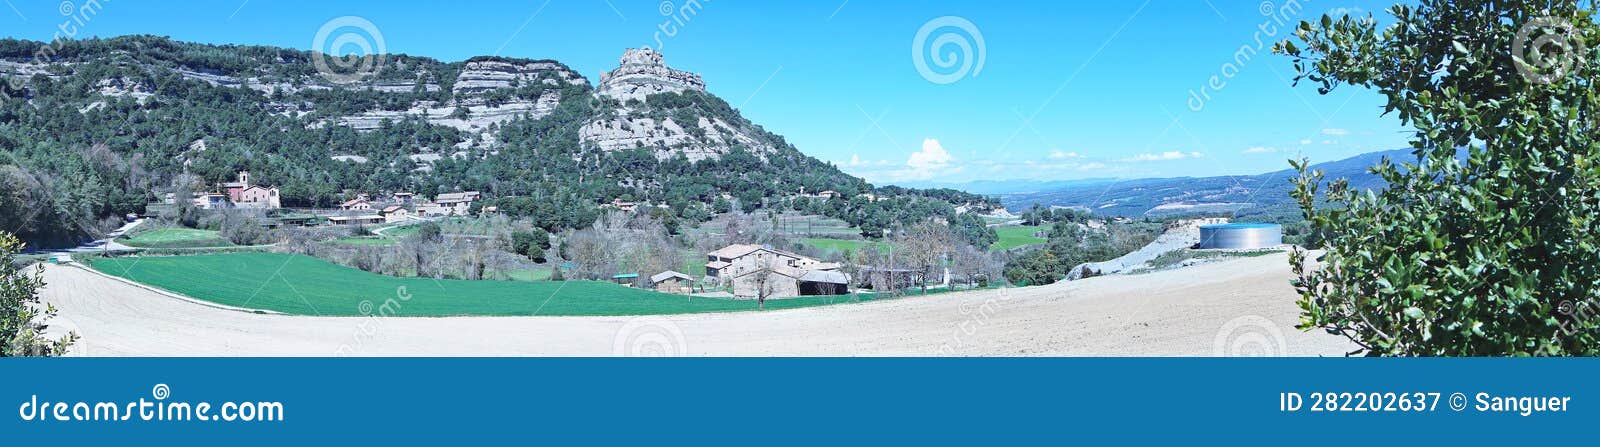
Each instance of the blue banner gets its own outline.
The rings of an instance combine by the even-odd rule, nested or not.
[[[0,401],[6,408],[0,427],[7,445],[84,445],[113,442],[214,445],[284,445],[288,442],[400,445],[504,442],[522,445],[669,444],[783,444],[984,445],[1214,441],[1253,444],[1320,444],[1471,441],[1587,440],[1600,413],[1595,383],[1600,361],[1592,359],[471,359],[0,359]]]

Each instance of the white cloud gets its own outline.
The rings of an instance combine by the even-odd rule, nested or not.
[[[1057,160],[1082,158],[1082,155],[1076,152],[1066,152],[1056,149],[1051,151],[1047,158]]]
[[[1195,152],[1167,151],[1159,154],[1154,154],[1146,153],[1137,155],[1123,161],[1164,161],[1203,157],[1203,153]]]
[[[937,139],[929,138],[924,140],[921,151],[915,152],[910,155],[906,163],[909,168],[920,171],[932,171],[941,170],[949,166],[954,158],[945,150]]]
[[[1309,145],[1313,144],[1313,140],[1309,139],[1303,139],[1298,143],[1301,145]]]
[[[1335,136],[1345,136],[1349,134],[1349,132],[1347,129],[1337,128],[1325,128],[1321,130],[1322,135]]]
[[[1245,149],[1243,152],[1249,154],[1274,153],[1278,151],[1275,147],[1270,147],[1256,146]]]
[[[1091,162],[1076,168],[1080,171],[1098,170],[1106,168],[1106,165],[1098,162]]]
[[[858,154],[852,154],[851,158],[847,164],[847,166],[854,167],[862,166],[865,164],[860,158]]]
[[[1333,145],[1338,143],[1338,141],[1332,139],[1322,140],[1321,144],[1326,145]]]
[[[921,150],[911,153],[904,163],[896,163],[886,160],[868,161],[863,159],[859,165],[854,165],[853,173],[865,177],[870,181],[881,182],[922,181],[954,175],[963,171],[964,165],[956,164],[955,159],[942,145],[937,139],[930,138],[924,140]],[[859,157],[852,157],[853,162]]]
[[[1365,12],[1364,8],[1356,7],[1335,7],[1337,8],[1330,9],[1327,14],[1336,18],[1341,16],[1352,15],[1359,15]]]

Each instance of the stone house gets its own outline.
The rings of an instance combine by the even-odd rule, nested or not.
[[[748,298],[763,295],[769,298],[784,298],[805,295],[817,295],[847,293],[848,275],[836,271],[841,267],[836,263],[825,263],[810,257],[757,245],[736,244],[708,253],[706,267],[707,277],[732,286],[734,296]]]
[[[360,197],[341,203],[340,209],[346,211],[371,211],[372,207],[369,201],[363,197]]]
[[[393,205],[387,207],[380,211],[379,215],[383,217],[386,223],[396,223],[410,220],[410,212],[405,208],[398,205]]]
[[[467,192],[447,193],[442,193],[437,195],[434,200],[435,204],[452,209],[451,213],[455,215],[468,215],[472,204],[481,198],[481,193],[474,191]]]

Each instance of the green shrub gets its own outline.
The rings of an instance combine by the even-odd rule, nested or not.
[[[35,356],[60,356],[78,338],[75,332],[55,340],[46,339],[42,333],[48,326],[49,321],[57,312],[53,305],[40,306],[37,290],[45,285],[42,279],[42,267],[31,269],[17,265],[12,261],[23,248],[23,243],[9,232],[0,232],[0,357]]]
[[[1327,250],[1316,269],[1303,251],[1291,255],[1305,330],[1319,329],[1342,334],[1361,346],[1365,354],[1407,356],[1600,355],[1595,298],[1600,281],[1600,172],[1596,90],[1599,58],[1582,48],[1600,48],[1600,30],[1590,13],[1571,2],[1424,0],[1419,5],[1391,7],[1394,23],[1381,31],[1373,19],[1323,17],[1319,24],[1302,23],[1296,32],[1299,43],[1283,41],[1274,50],[1293,57],[1301,79],[1317,83],[1324,94],[1341,84],[1375,89],[1387,97],[1386,110],[1414,128],[1415,162],[1398,166],[1387,159],[1371,169],[1389,184],[1381,191],[1356,191],[1341,179],[1325,184],[1322,172],[1308,172],[1306,160],[1293,164],[1301,172],[1293,193]],[[1568,48],[1564,54],[1560,45],[1525,45],[1545,37]],[[1328,204],[1318,207],[1317,198],[1325,192]]]

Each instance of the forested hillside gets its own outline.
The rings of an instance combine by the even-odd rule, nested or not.
[[[414,192],[426,198],[441,192],[482,191],[491,204],[553,230],[582,227],[593,221],[599,204],[620,200],[664,204],[674,218],[697,222],[734,205],[745,210],[796,204],[785,199],[802,191],[837,190],[845,199],[809,209],[865,227],[934,216],[954,218],[956,205],[990,206],[989,198],[952,191],[878,188],[803,153],[780,137],[743,118],[735,108],[694,84],[699,76],[665,68],[658,53],[630,51],[598,87],[557,61],[488,57],[452,62],[389,54],[371,74],[347,83],[319,74],[310,52],[270,47],[195,44],[147,35],[48,43],[0,39],[0,203],[0,227],[36,244],[61,245],[104,231],[119,215],[139,212],[163,194],[204,190],[247,169],[258,183],[280,186],[287,207],[327,207],[359,193]],[[649,90],[657,75],[691,84],[684,88]],[[858,197],[870,193],[889,200]]]

